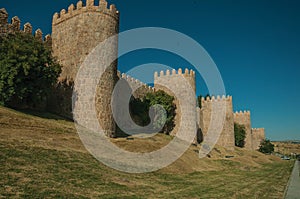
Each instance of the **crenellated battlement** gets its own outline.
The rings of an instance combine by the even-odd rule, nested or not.
[[[253,139],[251,127],[251,118],[250,111],[238,111],[234,113],[234,123],[236,123],[240,125],[243,125],[245,129],[245,134],[246,132],[244,143],[244,147],[249,150],[253,150]]]
[[[252,132],[253,131],[257,133],[266,131],[265,130],[264,128],[252,128]]]
[[[121,73],[119,70],[118,73],[118,77],[123,79],[125,80],[130,84],[132,84],[140,88],[141,87],[143,87],[143,89],[147,89],[147,91],[151,92],[155,92],[155,88],[147,85],[147,84],[144,83],[139,80],[132,77],[124,73]]]
[[[5,8],[1,8],[0,11],[0,26],[7,24],[8,24],[8,14]]]
[[[263,128],[253,128],[251,129],[254,141],[256,141],[258,144],[261,140],[265,139],[265,129]]]
[[[206,98],[202,97],[201,100],[202,104],[209,103],[213,102],[222,101],[232,102],[232,96],[227,95],[229,96],[221,95],[223,96],[217,95],[216,97],[214,96],[211,97],[207,96]]]
[[[164,71],[160,71],[160,73],[156,72],[155,71],[154,76],[155,78],[167,76],[178,75],[189,76],[195,78],[195,71],[191,70],[190,70],[186,68],[184,72],[183,71],[180,67],[177,72],[174,68],[171,72],[170,70]]]
[[[168,93],[169,94],[171,94],[169,90],[163,86],[161,85],[175,85],[179,84],[178,82],[178,78],[183,77],[188,81],[194,91],[196,91],[196,90],[195,71],[187,69],[186,68],[183,73],[183,70],[180,68],[176,71],[174,68],[171,72],[170,70],[164,71],[160,71],[160,73],[156,72],[154,74],[154,87],[158,89],[162,90]]]
[[[21,29],[21,21],[18,16],[15,16],[12,18],[10,23],[8,23],[8,15],[7,11],[3,8],[1,9],[0,10],[0,35],[13,33],[22,32],[28,34],[32,34],[33,29],[31,24],[27,22],[27,23],[24,24],[23,29]],[[45,42],[47,43],[51,42],[51,35],[49,34],[44,37],[46,38],[43,38],[43,34],[41,30],[39,29],[37,29],[34,33],[34,37],[41,41],[41,42]]]
[[[115,5],[108,5],[107,0],[98,0],[100,5],[95,5],[95,0],[80,0],[75,4],[68,5],[68,7],[53,15],[52,28],[52,49],[53,55],[63,67],[58,81],[72,82],[76,79],[79,68],[90,53],[102,42],[114,35],[119,34],[119,13],[117,10]],[[108,67],[107,68],[103,62],[99,63],[99,68],[104,71],[97,88],[96,104],[97,116],[106,134],[112,137],[115,135],[115,124],[110,104],[114,87],[118,78],[117,75],[117,60]],[[114,39],[114,44],[109,45],[108,49],[101,54],[99,58],[101,60],[107,57],[117,57],[118,51],[118,40],[116,36]],[[64,103],[69,105],[66,110],[70,109],[72,104],[70,98],[61,98],[58,103]],[[58,112],[62,108],[57,105],[54,109]]]
[[[55,25],[74,17],[80,14],[88,12],[99,12],[108,15],[117,20],[119,19],[119,12],[114,4],[109,5],[109,8],[106,0],[101,0],[99,1],[99,5],[96,6],[94,0],[86,0],[85,6],[81,0],[77,2],[76,6],[73,4],[70,5],[66,11],[66,9],[62,9],[59,13],[55,13],[53,16],[53,25]]]
[[[238,117],[241,116],[250,116],[250,111],[236,111],[234,114],[234,116]]]
[[[184,69],[160,71],[154,73],[154,87],[149,86],[141,81],[121,72],[117,71],[117,60],[107,67],[100,62],[99,67],[105,71],[99,82],[95,99],[97,115],[99,122],[108,136],[113,137],[116,135],[116,127],[110,104],[113,91],[118,79],[124,79],[132,88],[132,96],[142,99],[148,92],[152,93],[160,90],[164,91],[175,98],[174,102],[176,106],[175,126],[173,130],[170,134],[175,136],[180,126],[184,128],[186,132],[193,131],[197,123],[201,129],[204,139],[209,133],[214,133],[215,127],[209,125],[222,121],[212,115],[220,115],[225,113],[223,128],[217,144],[228,149],[234,149],[234,123],[238,123],[245,126],[246,133],[245,144],[245,148],[251,150],[258,149],[261,142],[265,137],[265,128],[251,128],[251,122],[250,111],[241,111],[233,113],[233,109],[232,96],[212,96],[201,99],[201,109],[196,107],[196,96],[191,96],[187,90],[187,84],[183,84],[181,80],[187,81],[196,94],[196,74],[194,70]],[[120,14],[115,5],[109,5],[107,0],[98,0],[99,4],[95,3],[95,0],[78,0],[77,4],[72,4],[53,15],[52,28],[52,35],[46,35],[43,39],[43,33],[39,28],[34,32],[31,23],[25,23],[22,30],[21,21],[16,15],[9,23],[8,13],[4,8],[0,10],[0,34],[9,34],[19,32],[32,35],[38,40],[52,48],[53,55],[63,67],[59,80],[59,85],[64,85],[64,81],[71,84],[55,88],[56,92],[53,97],[53,107],[50,109],[61,115],[70,117],[71,113],[72,103],[71,99],[73,82],[81,65],[89,54],[98,44],[119,33],[119,16]],[[115,46],[104,51],[99,58],[110,57],[117,57],[118,51],[118,40],[116,39]],[[188,103],[184,106],[180,104],[177,96],[183,97]],[[90,113],[84,110],[79,114],[83,117],[94,113]],[[184,108],[191,109],[188,113],[180,110],[187,110]],[[195,118],[195,111],[198,118]]]
[[[188,123],[193,122],[197,123],[197,118],[193,117],[196,115],[191,114],[187,115],[185,112],[183,116],[183,111],[181,111],[181,105],[178,99],[180,99],[180,95],[184,99],[189,103],[192,108],[196,110],[196,97],[191,97],[189,92],[184,91],[188,89],[186,84],[182,84],[183,81],[187,83],[195,94],[196,89],[195,72],[192,70],[186,69],[183,71],[180,67],[178,70],[172,69],[174,70],[169,70],[157,72],[154,73],[154,86],[156,90],[161,90],[172,96],[174,96],[175,100],[174,102],[177,108],[176,110],[175,123],[175,127],[170,134],[172,135],[176,135],[179,129],[179,124],[184,123]],[[186,132],[191,127],[185,126]]]
[[[253,149],[255,150],[259,149],[260,146],[262,141],[265,139],[265,129],[263,128],[252,128],[251,131],[252,131],[253,143]]]
[[[217,119],[216,115],[224,115],[224,121],[223,126],[218,139],[217,144],[224,147],[228,149],[233,149],[234,147],[234,122],[233,109],[232,96],[219,95],[217,96],[207,96],[206,98],[202,97],[201,100],[201,106],[200,113],[201,117],[199,123],[204,137],[205,137],[209,134],[214,132],[212,129],[215,127],[211,126],[214,121],[215,123]]]

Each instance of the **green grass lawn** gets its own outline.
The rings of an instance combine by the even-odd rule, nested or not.
[[[71,122],[55,119],[45,119],[20,113],[6,109],[0,107],[0,198],[97,198],[282,198],[293,165],[292,161],[273,160],[259,163],[259,166],[245,166],[242,162],[223,159],[198,160],[200,165],[202,160],[219,169],[185,172],[184,167],[180,173],[180,168],[191,163],[175,163],[179,168],[170,173],[164,170],[151,173],[141,174],[128,174],[116,171],[103,165],[86,152],[79,139]],[[189,156],[189,153],[184,155]]]

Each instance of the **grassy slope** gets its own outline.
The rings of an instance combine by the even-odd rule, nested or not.
[[[93,158],[83,147],[75,130],[73,123],[58,119],[45,119],[21,113],[0,107],[0,197],[26,197],[31,198],[35,197],[84,198],[96,197],[101,198],[281,198],[290,173],[293,163],[288,161],[283,161],[271,156],[265,156],[257,152],[250,152],[237,148],[233,153],[219,147],[211,152],[211,158],[197,159],[197,147],[192,147],[177,161],[168,167],[154,173],[140,174],[128,174],[116,171],[103,165]],[[128,150],[141,152],[150,151],[167,144],[171,138],[162,134],[150,139],[137,139],[129,141],[122,139],[111,140],[116,144]],[[229,160],[222,158],[227,154],[237,156]]]

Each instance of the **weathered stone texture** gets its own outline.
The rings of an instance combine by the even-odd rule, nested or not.
[[[251,122],[250,111],[245,111],[243,112],[242,111],[234,113],[234,122],[238,124],[243,125],[245,127],[246,135],[245,139],[245,143],[244,147],[249,150],[253,150],[252,143],[252,139]]]
[[[53,55],[58,58],[61,64],[64,66],[60,77],[60,80],[74,81],[78,70],[81,64],[82,64],[86,57],[97,45],[111,36],[118,34],[119,28],[119,19],[117,11],[113,11],[105,7],[95,6],[91,6],[91,1],[89,1],[90,7],[77,7],[77,9],[73,6],[69,7],[69,11],[62,10],[59,16],[56,12],[53,17],[52,28]],[[76,6],[82,5],[82,2],[80,3]]]
[[[8,15],[7,11],[3,8],[1,9],[0,10],[0,36],[6,34],[8,30]]]
[[[258,150],[261,144],[261,143],[265,138],[265,129],[263,128],[252,128],[252,135],[253,139],[252,142],[253,148],[254,150]]]
[[[118,78],[126,80],[126,82],[130,85],[132,89],[136,89],[133,93],[132,95],[136,98],[137,98],[141,99],[145,97],[147,93],[151,93],[155,92],[155,88],[151,87],[144,83],[139,80],[133,78],[123,73],[122,75],[118,70]]]
[[[13,33],[23,33],[32,34],[32,27],[30,23],[25,23],[23,29],[20,28],[21,24],[21,20],[16,16],[11,19],[11,23],[8,23],[8,15],[7,11],[3,8],[1,8],[0,11],[0,36],[3,35],[5,35]],[[46,36],[44,40],[43,38],[43,34],[41,30],[39,29],[38,28],[34,35],[36,38],[42,42],[49,42],[47,41],[51,40],[51,36],[49,35]]]
[[[8,22],[8,15],[7,11],[3,8],[1,8],[0,11],[0,25],[6,25]]]
[[[173,130],[170,134],[172,135],[176,135],[180,127],[184,129],[188,132],[195,129],[197,124],[196,109],[195,85],[195,72],[191,70],[190,72],[187,68],[183,74],[180,68],[177,73],[176,70],[172,70],[172,73],[168,70],[165,75],[163,71],[161,71],[159,76],[157,71],[154,76],[154,84],[155,90],[163,90],[168,94],[175,97],[176,112],[175,121],[175,126]],[[189,115],[182,115],[181,110],[186,107],[182,107],[175,93],[178,93],[184,97],[190,106],[185,109],[193,108],[194,112]],[[193,92],[193,97],[189,96],[190,94],[184,84],[179,81],[182,77],[187,80],[189,85],[190,85]],[[173,87],[176,89],[168,89]],[[169,88],[165,87],[169,85]]]
[[[63,66],[61,74],[59,78],[59,82],[73,82],[75,79],[79,68],[86,58],[89,53],[99,44],[112,36],[118,34],[119,30],[119,13],[113,4],[108,9],[106,0],[100,0],[99,6],[95,6],[93,0],[87,0],[85,7],[82,1],[78,1],[76,9],[74,5],[70,5],[67,11],[63,9],[60,13],[61,14],[55,13],[53,17],[52,28],[52,46],[53,54]],[[112,114],[111,107],[111,98],[114,87],[117,80],[117,60],[108,67],[101,65],[105,71],[101,77],[98,86],[95,102],[99,121],[108,136],[113,137],[115,133],[115,125]],[[117,55],[117,40],[115,49],[107,49],[106,54],[100,55],[104,57],[113,55]],[[71,105],[71,98],[68,97],[62,100],[68,100],[68,103],[62,103]]]
[[[209,132],[214,134],[216,130],[212,129],[209,130],[211,121],[214,121],[220,124],[224,120],[222,131],[220,135],[216,144],[217,144],[224,147],[228,149],[233,149],[235,145],[234,134],[234,121],[232,101],[232,97],[227,97],[223,96],[222,99],[219,95],[216,99],[213,95],[212,99],[208,98],[204,99],[203,97],[202,100],[202,107],[200,113],[200,121],[199,121],[202,132],[204,137],[208,136],[208,132]],[[225,111],[225,118],[217,117],[215,116],[219,116],[222,115],[221,111]],[[212,113],[214,113],[214,117],[212,117]],[[214,126],[210,127],[214,128]],[[214,106],[215,108],[212,107]]]
[[[216,119],[216,124],[221,124],[224,119],[224,124],[219,138],[217,144],[229,149],[234,149],[234,122],[245,125],[246,131],[246,143],[245,147],[250,150],[258,149],[261,141],[265,138],[264,129],[251,129],[250,112],[239,113],[233,114],[232,97],[227,97],[207,99],[202,98],[202,109],[196,108],[196,100],[195,93],[196,89],[195,80],[195,72],[187,69],[182,73],[182,69],[170,71],[155,73],[154,78],[154,88],[150,87],[143,83],[124,74],[117,73],[117,59],[109,67],[105,68],[104,63],[100,61],[99,67],[104,72],[97,85],[95,101],[99,122],[108,136],[114,137],[116,133],[115,128],[115,124],[111,108],[112,93],[116,83],[120,78],[124,79],[131,85],[138,88],[132,95],[137,98],[142,98],[149,92],[154,92],[158,90],[162,90],[175,97],[176,110],[175,127],[170,135],[176,135],[182,128],[186,132],[190,132],[200,128],[204,137],[207,136],[210,125]],[[44,40],[45,44],[52,47],[53,54],[63,66],[62,71],[57,85],[53,92],[54,94],[48,101],[48,107],[54,112],[67,117],[72,118],[72,96],[74,83],[79,68],[89,54],[96,46],[110,37],[119,33],[119,13],[114,5],[108,7],[108,3],[104,0],[100,0],[98,6],[94,6],[94,0],[86,0],[85,6],[81,0],[75,5],[70,5],[67,10],[64,9],[59,12],[54,14],[52,24],[52,37],[48,34]],[[23,30],[20,29],[21,20],[17,17],[13,17],[10,24],[8,21],[8,14],[5,9],[0,9],[0,35],[17,32],[24,32],[32,35],[32,26],[28,23],[25,24]],[[118,40],[109,48],[105,48],[105,53],[99,56],[101,61],[108,57],[117,57],[118,51]],[[98,74],[91,74],[81,82],[88,82],[85,87],[80,89],[91,89],[92,84],[91,77]],[[187,80],[193,92],[193,97],[188,91],[187,86],[178,81],[183,78]],[[43,35],[42,31],[38,29],[34,35],[38,40],[43,41]],[[212,114],[219,115],[224,111],[226,118],[212,118]],[[87,111],[83,110],[78,114],[82,117],[87,117],[90,113]],[[184,105],[180,104],[178,99],[180,95],[186,100]],[[218,127],[212,127],[210,132],[214,133]],[[90,104],[82,106],[90,107]]]

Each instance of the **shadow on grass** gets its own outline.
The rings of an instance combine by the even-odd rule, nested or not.
[[[71,122],[73,122],[73,120],[72,119],[61,116],[51,113],[44,111],[39,111],[28,109],[13,109],[20,112],[26,114],[42,118],[47,119],[59,120],[63,120]]]

